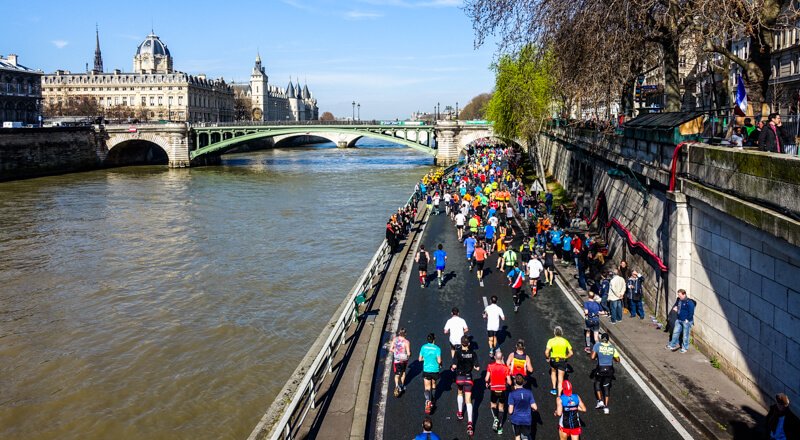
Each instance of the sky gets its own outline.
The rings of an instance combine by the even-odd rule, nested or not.
[[[260,54],[271,84],[286,87],[290,79],[308,84],[322,112],[329,111],[338,117],[351,117],[353,101],[360,103],[361,119],[405,119],[414,111],[432,112],[437,104],[463,107],[473,96],[492,90],[494,77],[490,67],[497,48],[492,39],[476,50],[471,20],[464,13],[462,0],[346,0],[160,1],[143,0],[130,2],[88,1],[71,2],[27,0],[12,19],[6,16],[0,29],[0,55],[18,54],[20,64],[49,73],[59,69],[81,72],[93,64],[96,24],[99,29],[105,71],[121,70],[130,73],[136,48],[152,29],[170,49],[176,70],[239,82],[248,81],[256,54]]]

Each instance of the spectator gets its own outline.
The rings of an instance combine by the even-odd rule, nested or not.
[[[768,121],[766,126],[762,130],[758,141],[759,149],[763,151],[779,153],[784,152],[784,144],[785,144],[783,131],[781,128],[782,124],[780,115],[776,113],[771,113],[768,117]]]
[[[620,274],[620,270],[616,268],[609,284],[608,302],[611,313],[611,322],[614,324],[622,319],[622,306],[621,301],[625,294],[626,288],[626,283],[624,278]]]
[[[747,144],[749,146],[758,146],[758,143],[764,124],[761,120],[756,124],[756,128],[748,135]]]
[[[696,305],[696,301],[688,297],[687,292],[683,289],[679,289],[677,293],[678,297],[675,304],[671,310],[677,312],[677,318],[670,343],[665,347],[673,352],[679,349],[682,354],[688,352],[690,332],[693,325],[693,317]]]
[[[643,305],[643,285],[642,287],[643,276],[639,274],[636,270],[633,270],[631,276],[627,282],[627,293],[629,298],[630,312],[631,319],[637,316],[643,320],[645,316]]]
[[[793,413],[789,407],[789,399],[786,394],[780,393],[776,395],[776,403],[772,405],[766,418],[766,422],[769,433],[769,440],[788,439],[793,439],[800,438],[800,421],[797,416]]]
[[[744,134],[746,138],[749,138],[755,130],[756,128],[752,123],[752,122],[751,118],[745,118],[743,127],[744,129]]]
[[[744,141],[744,136],[742,132],[742,127],[735,127],[730,139],[730,142],[732,146],[740,148],[743,147]]]

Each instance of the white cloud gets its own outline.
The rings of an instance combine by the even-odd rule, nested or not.
[[[51,43],[59,49],[61,49],[68,45],[69,43],[68,41],[64,40],[52,40]]]
[[[384,16],[384,14],[376,12],[372,12],[360,11],[352,10],[354,11],[349,11],[344,14],[344,18],[351,20],[376,19]]]

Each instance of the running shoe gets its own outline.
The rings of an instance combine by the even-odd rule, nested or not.
[[[688,350],[684,348],[681,348],[680,351],[680,353],[686,353]]]
[[[425,414],[430,416],[431,412],[432,405],[430,400],[426,400],[425,409]]]
[[[603,409],[603,413],[605,414],[609,414],[610,412],[610,411],[608,407],[604,407]]]
[[[588,354],[591,354],[592,351],[590,347],[584,347],[584,352]]]
[[[473,426],[472,422],[468,422],[467,427],[467,433],[469,436],[473,436],[474,432]]]
[[[492,430],[497,431],[498,431],[499,425],[499,420],[496,418],[494,418],[492,426]]]
[[[458,411],[457,414],[457,419],[459,420],[463,420],[464,418],[463,413],[462,411]]]
[[[558,395],[557,390],[555,389],[551,389],[550,392],[551,395],[556,396]]]
[[[514,308],[514,312],[518,312],[519,306],[515,305]]]
[[[500,427],[498,427],[498,429],[496,431],[498,435],[502,435],[503,434],[503,430],[502,426]]]
[[[421,288],[425,288],[425,285],[423,284],[420,285]]]
[[[399,387],[395,387],[394,392],[394,397],[397,398],[400,396],[400,389]]]
[[[597,403],[595,409],[601,409],[605,407],[604,402],[602,401],[597,401]]]

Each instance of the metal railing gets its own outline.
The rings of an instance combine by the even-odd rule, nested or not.
[[[270,410],[258,423],[247,440],[258,440],[268,438],[272,440],[291,440],[303,423],[308,412],[315,407],[316,394],[325,379],[333,370],[334,358],[345,343],[347,333],[351,326],[357,322],[359,305],[368,301],[375,295],[376,291],[373,287],[373,280],[375,276],[386,270],[392,258],[391,250],[387,240],[384,240],[340,307],[341,311],[335,321],[329,325],[330,331],[318,353],[308,367],[305,374],[292,395],[291,399],[284,407],[276,423],[269,425],[278,417],[268,417]],[[412,194],[406,204],[414,202],[416,194]],[[304,365],[300,365],[296,371],[301,371]],[[315,343],[312,348],[318,345]]]

